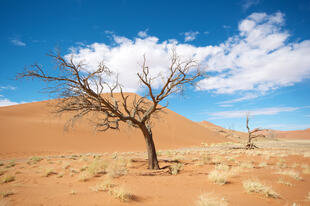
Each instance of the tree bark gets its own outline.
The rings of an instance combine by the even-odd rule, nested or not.
[[[149,129],[145,126],[147,125],[140,125],[140,129],[142,130],[145,140],[147,148],[148,158],[148,169],[155,170],[160,170],[158,162],[157,157],[155,146],[152,135],[152,132],[150,128]]]

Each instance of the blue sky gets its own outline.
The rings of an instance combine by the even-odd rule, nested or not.
[[[284,130],[289,130],[310,128],[310,57],[310,1],[302,0],[291,1],[287,0],[228,0],[154,1],[123,0],[105,1],[85,0],[47,1],[32,1],[0,0],[0,52],[1,56],[0,83],[0,106],[28,102],[39,101],[52,98],[43,92],[44,84],[38,81],[14,80],[16,73],[22,71],[24,67],[39,62],[49,71],[53,71],[53,62],[45,54],[58,47],[64,56],[73,55],[77,61],[82,60],[89,65],[88,70],[92,70],[99,61],[103,60],[113,69],[120,74],[120,78],[127,90],[140,93],[135,74],[139,69],[139,63],[144,53],[155,73],[159,71],[164,73],[167,67],[170,48],[175,47],[179,55],[183,57],[195,56],[210,78],[199,81],[197,88],[189,88],[183,96],[174,96],[169,98],[169,108],[178,113],[194,121],[206,120],[231,129],[244,130],[245,113],[249,112],[252,117],[251,126]]]

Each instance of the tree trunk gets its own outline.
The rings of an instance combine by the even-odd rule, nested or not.
[[[141,125],[140,128],[142,130],[145,140],[147,148],[148,158],[148,169],[155,170],[160,170],[158,162],[157,157],[155,146],[152,135],[152,131],[145,126],[147,125]]]

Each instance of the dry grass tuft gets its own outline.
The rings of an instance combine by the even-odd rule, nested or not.
[[[242,168],[246,168],[250,169],[254,168],[254,164],[251,162],[241,162],[239,166]]]
[[[88,172],[83,172],[79,174],[78,179],[80,181],[85,182],[89,180],[93,177],[92,174],[91,174]]]
[[[44,170],[42,176],[46,177],[50,177],[48,176],[59,174],[56,172],[51,168],[48,168]]]
[[[7,171],[5,170],[0,170],[0,176],[4,175]]]
[[[169,173],[173,175],[177,175],[182,169],[183,168],[183,164],[179,163],[178,163],[171,165],[169,168]]]
[[[212,159],[210,155],[208,154],[203,154],[199,157],[197,165],[201,166],[206,164],[210,164],[212,161]]]
[[[15,192],[13,191],[1,191],[0,194],[1,197],[4,198],[8,197],[15,194]]]
[[[223,163],[219,163],[221,164],[217,164],[215,167],[216,170],[228,171],[230,168],[229,166]]]
[[[119,186],[121,187],[114,188],[110,190],[109,189],[109,193],[115,198],[118,199],[123,202],[128,202],[132,200],[134,200],[134,195],[129,192],[124,186]]]
[[[257,193],[265,195],[266,197],[279,198],[280,196],[275,191],[274,192],[270,186],[268,186],[264,185],[264,184],[257,180],[245,180],[247,181],[243,181],[243,186],[246,191],[250,193]]]
[[[27,164],[32,165],[30,164],[35,164],[41,161],[42,160],[44,159],[41,157],[34,156],[30,158],[27,162]]]
[[[208,177],[209,180],[217,184],[223,185],[228,183],[228,177],[231,175],[229,171],[212,170],[209,174]]]
[[[1,183],[7,183],[11,182],[15,180],[15,176],[11,175],[6,175],[1,178]]]
[[[104,160],[95,160],[89,164],[87,168],[87,171],[94,176],[99,176],[97,175],[102,174],[106,173],[107,167],[109,166],[109,162]]]
[[[258,167],[263,168],[269,165],[265,162],[261,162],[258,166]]]
[[[99,184],[94,185],[96,186],[90,187],[90,189],[97,192],[101,191],[106,192],[111,191],[113,187],[114,188],[117,185],[113,184],[111,179],[106,179],[106,180]]]
[[[285,185],[291,187],[293,186],[293,184],[289,182],[284,180],[281,178],[277,181],[277,183]]]
[[[198,206],[228,206],[228,205],[227,201],[223,198],[220,198],[216,196],[211,193],[205,193],[201,195],[200,195],[198,200],[197,201],[195,205]]]
[[[275,174],[279,174],[289,176],[297,180],[302,180],[302,177],[300,176],[298,171],[292,170],[282,170],[278,172]]]

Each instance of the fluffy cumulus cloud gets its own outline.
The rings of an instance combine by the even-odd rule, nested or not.
[[[89,71],[94,71],[97,67],[99,62],[103,61],[112,71],[118,74],[119,81],[125,89],[127,91],[135,92],[139,91],[139,80],[136,74],[141,72],[141,66],[143,62],[143,55],[145,55],[147,64],[150,69],[150,72],[153,77],[158,76],[165,76],[169,69],[171,53],[172,49],[175,49],[177,53],[184,60],[194,57],[196,59],[201,62],[210,54],[214,53],[214,47],[196,47],[186,44],[180,44],[175,40],[171,39],[166,41],[160,42],[157,37],[149,36],[142,38],[138,37],[133,40],[124,37],[113,35],[113,39],[116,46],[112,47],[103,43],[94,43],[85,47],[71,48],[71,53],[65,56],[67,58],[73,57],[74,61],[78,62],[82,61],[86,65],[85,69]],[[154,88],[158,88],[163,83],[161,78],[158,78],[153,81]]]
[[[185,32],[184,35],[184,41],[187,42],[194,41],[199,33],[198,31],[193,32],[195,31],[188,31],[190,32]]]
[[[120,82],[127,91],[137,92],[139,89],[139,81],[136,74],[141,71],[141,65],[143,61],[143,55],[146,55],[147,63],[151,70],[152,75],[167,74],[170,62],[169,55],[172,48],[175,48],[179,56],[184,59],[193,57],[200,63],[202,68],[209,74],[209,77],[202,80],[198,83],[197,90],[206,90],[220,94],[239,94],[244,95],[239,98],[225,102],[227,104],[255,98],[260,95],[265,94],[269,91],[285,86],[289,86],[310,77],[310,58],[304,58],[310,54],[310,40],[306,40],[299,42],[289,42],[289,33],[283,29],[284,23],[284,15],[279,12],[274,14],[269,15],[265,13],[254,13],[249,16],[240,22],[238,27],[239,33],[231,37],[226,41],[219,45],[210,45],[198,47],[187,43],[180,43],[173,39],[161,41],[156,37],[147,35],[146,32],[139,32],[138,37],[134,39],[130,39],[110,33],[114,42],[113,46],[102,43],[94,43],[89,45],[72,48],[70,53],[65,57],[69,58],[72,54],[76,61],[83,61],[87,66],[87,70],[91,71],[95,70],[100,61],[104,61],[114,72],[118,73]],[[187,34],[188,38],[187,41],[193,40],[198,33],[193,32]],[[158,87],[163,83],[159,77],[154,83],[154,87]]]
[[[239,23],[239,34],[230,38],[224,43],[220,45],[218,52],[207,59],[208,71],[214,71],[216,74],[207,79],[201,80],[199,88],[203,90],[210,90],[216,93],[225,94],[232,94],[238,92],[250,92],[263,94],[269,91],[280,87],[292,85],[305,79],[310,77],[310,59],[305,57],[310,53],[310,41],[306,40],[301,42],[288,43],[289,32],[283,30],[284,16],[279,12],[272,15],[268,15],[264,13],[254,13]]]

